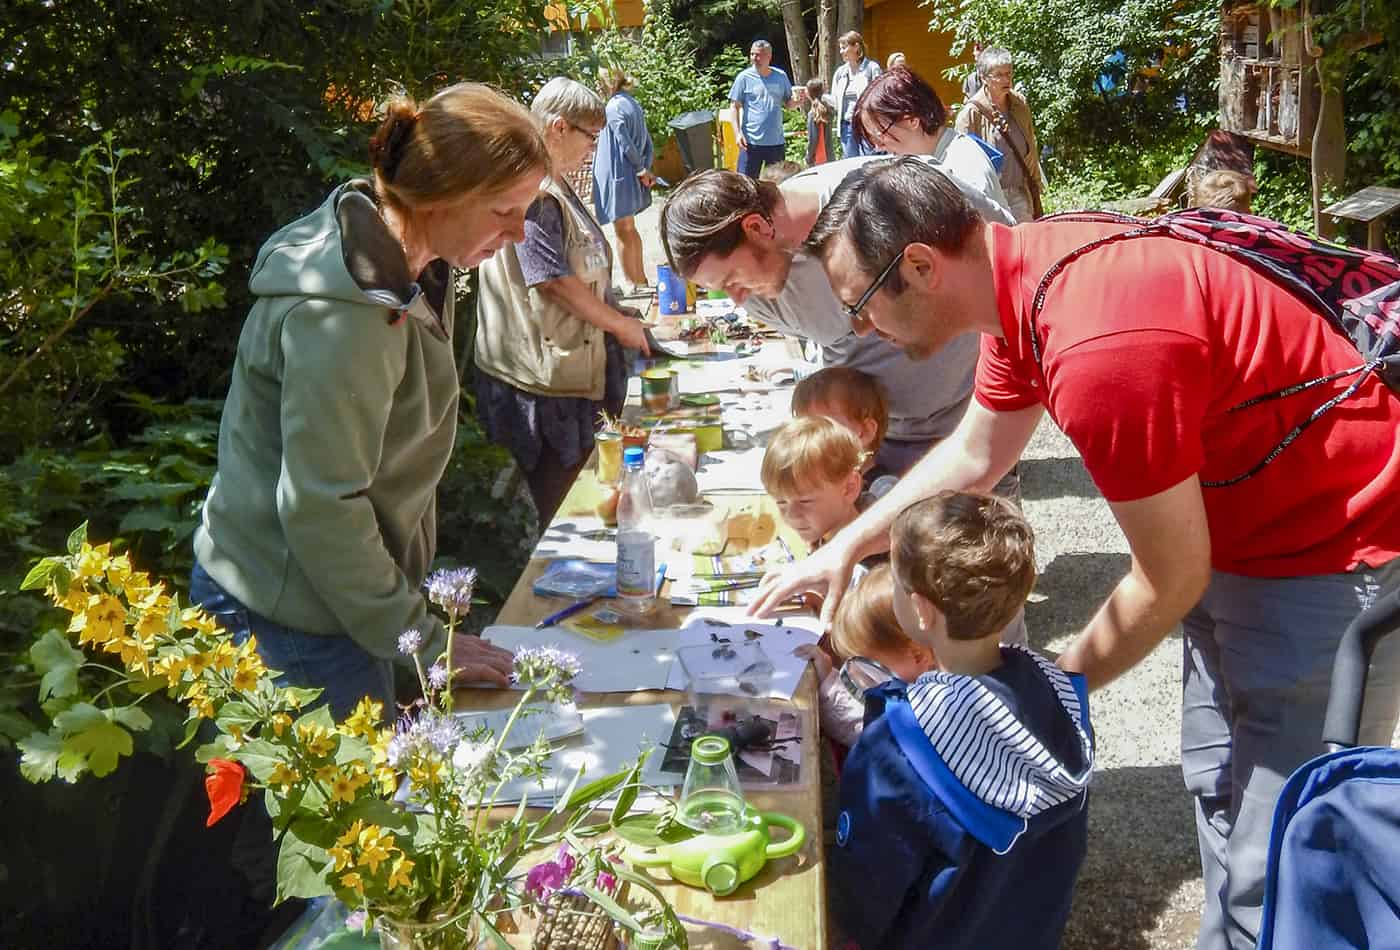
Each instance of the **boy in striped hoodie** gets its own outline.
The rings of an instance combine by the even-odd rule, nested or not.
[[[1092,771],[1093,749],[1085,683],[1027,649],[999,644],[996,636],[1021,607],[1036,578],[1031,528],[1013,504],[996,496],[946,491],[906,508],[891,527],[895,613],[906,635],[932,649],[938,667],[907,686],[896,679],[866,692],[865,726],[842,771],[837,839],[831,867],[837,917],[847,937],[863,948],[962,948],[1058,948],[1087,837],[1087,788]]]

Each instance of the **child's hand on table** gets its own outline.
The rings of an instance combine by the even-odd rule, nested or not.
[[[833,669],[833,664],[827,653],[817,644],[801,644],[793,650],[793,655],[811,660],[815,667],[819,681],[824,681]]]

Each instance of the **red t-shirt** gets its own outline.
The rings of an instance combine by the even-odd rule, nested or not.
[[[1253,467],[1320,404],[1355,381],[1348,378],[1230,414],[1227,410],[1245,400],[1361,363],[1354,346],[1288,291],[1215,251],[1165,237],[1140,238],[1096,249],[1065,268],[1052,283],[1039,316],[1044,372],[1036,364],[1028,338],[1031,301],[1046,270],[1066,253],[1123,225],[1049,221],[1015,229],[993,225],[991,253],[1004,338],[983,335],[975,397],[991,411],[1011,411],[1042,403],[1081,453],[1090,475],[1109,501],[1127,501],[1154,495],[1198,472],[1203,481],[1230,479]],[[1341,572],[1363,562],[1376,567],[1400,554],[1400,399],[1373,375],[1356,393],[1318,420],[1257,475],[1230,487],[1203,489],[1215,569],[1246,576],[1279,577]]]

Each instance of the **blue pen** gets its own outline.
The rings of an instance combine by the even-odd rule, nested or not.
[[[596,601],[602,594],[598,594],[578,601],[537,622],[535,629],[542,629],[553,625],[581,611]],[[658,592],[665,576],[666,567],[664,563],[658,566],[655,583],[655,588]],[[616,596],[616,588],[614,587],[605,592],[607,596]]]

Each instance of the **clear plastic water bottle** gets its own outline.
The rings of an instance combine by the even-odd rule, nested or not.
[[[617,589],[623,612],[635,615],[649,614],[655,608],[655,549],[656,539],[651,521],[652,511],[649,487],[644,470],[644,450],[639,447],[625,448],[623,459],[623,477],[618,506],[617,565]]]

